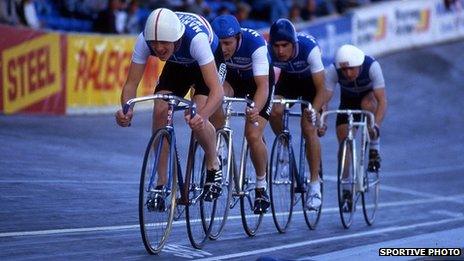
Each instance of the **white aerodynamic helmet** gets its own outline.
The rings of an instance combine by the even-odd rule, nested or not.
[[[341,46],[336,53],[335,58],[335,64],[337,69],[338,69],[342,67],[355,67],[360,66],[364,63],[365,55],[363,51],[353,45],[345,44],[345,45]]]
[[[145,41],[158,41],[175,42],[181,38],[185,31],[185,27],[174,12],[168,9],[164,8],[158,8],[151,12],[146,22],[144,33]]]

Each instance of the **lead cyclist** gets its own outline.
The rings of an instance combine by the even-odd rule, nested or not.
[[[197,104],[197,113],[192,119],[187,113],[185,118],[197,140],[205,152],[207,175],[205,186],[206,191],[220,188],[220,183],[222,176],[222,169],[216,155],[216,148],[215,129],[208,119],[219,107],[222,103],[223,96],[222,79],[225,75],[218,75],[218,69],[224,74],[226,70],[222,53],[217,37],[212,30],[210,25],[205,18],[192,13],[174,12],[165,8],[158,8],[149,15],[144,31],[138,35],[134,49],[127,79],[121,94],[121,104],[125,104],[130,99],[135,97],[138,85],[144,73],[146,61],[150,56],[154,56],[166,62],[160,75],[159,80],[154,92],[158,94],[173,94],[183,98],[193,85],[195,89],[192,100]],[[168,106],[166,102],[157,100],[154,105],[153,124],[153,133],[164,125],[164,121],[160,120],[166,118]],[[125,116],[121,109],[116,112],[116,122],[123,127],[129,126],[133,113],[132,108]],[[156,184],[158,188],[163,186],[166,181],[166,173],[160,173],[160,178]],[[167,163],[161,160],[160,165]],[[167,169],[161,166],[161,170]],[[158,200],[164,200],[161,196]],[[164,158],[168,157],[165,152]]]

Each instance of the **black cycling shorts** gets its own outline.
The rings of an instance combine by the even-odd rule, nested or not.
[[[243,98],[247,97],[252,100],[257,90],[257,86],[253,76],[246,79],[242,78],[238,70],[228,69],[227,72],[226,80],[231,86],[234,92],[234,97],[238,97]],[[259,113],[260,116],[267,120],[269,119],[271,110],[271,100],[273,95],[274,81],[274,73],[271,65],[270,67],[269,74],[269,90],[267,99],[265,105]]]
[[[280,77],[276,84],[275,95],[279,95],[287,99],[298,99],[300,98],[306,101],[313,103],[316,93],[314,82],[311,75],[309,76],[302,76],[298,74],[294,74],[283,71],[281,71]],[[302,104],[301,109],[306,108],[306,105]]]
[[[193,64],[183,64],[167,61],[164,66],[154,93],[164,90],[170,91],[177,96],[184,97],[192,86],[195,90],[193,96],[198,95],[203,95],[208,96],[209,92],[209,89],[203,78],[200,67],[197,63]],[[219,72],[221,64],[225,69],[225,61],[223,56],[222,49],[218,46],[214,54],[216,65]],[[223,73],[227,73],[223,70]]]
[[[369,94],[373,90],[370,90],[363,92],[358,95],[354,96],[343,95],[343,92],[341,95],[339,110],[344,110],[348,109],[355,110],[361,110],[361,103],[363,98]],[[336,122],[336,126],[338,126],[342,124],[347,124],[348,122],[348,115],[344,114],[338,114],[337,117]],[[361,119],[361,115],[359,114],[355,114],[354,116],[354,120],[356,121],[360,121]]]

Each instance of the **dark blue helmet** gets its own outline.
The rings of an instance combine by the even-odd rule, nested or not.
[[[270,29],[270,37],[269,39],[271,44],[273,44],[278,41],[286,41],[290,42],[294,45],[298,41],[296,31],[294,25],[288,19],[282,18],[280,19],[279,19],[273,23]]]
[[[235,17],[236,16],[230,15],[220,15],[213,20],[212,25],[213,30],[220,39],[231,37],[241,33],[241,28],[239,23]]]

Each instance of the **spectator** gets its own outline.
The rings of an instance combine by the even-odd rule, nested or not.
[[[19,20],[21,23],[34,29],[39,29],[41,26],[39,19],[38,19],[36,10],[34,4],[34,0],[22,0],[18,7],[18,14]]]
[[[186,1],[187,5],[186,8],[186,12],[194,13],[206,17],[211,13],[211,10],[207,3],[203,0],[194,0],[193,2],[191,1]]]
[[[138,13],[139,7],[138,1],[136,0],[132,0],[129,4],[127,10],[127,21],[125,27],[125,33],[134,34],[139,34],[142,30],[142,23],[140,17]]]
[[[4,0],[0,1],[0,22],[9,24],[14,25],[18,24],[19,23],[19,19],[17,11],[17,6],[18,4],[16,0]]]
[[[301,9],[299,5],[295,4],[291,7],[289,14],[289,20],[293,23],[295,24],[296,23],[302,22],[303,20],[301,16]]]
[[[244,21],[248,19],[251,9],[250,5],[244,2],[238,2],[237,5],[237,10],[236,15],[235,15],[240,24],[242,25]]]
[[[104,33],[111,33],[115,34],[119,32],[116,29],[116,16],[121,4],[120,0],[110,0],[108,4],[108,8],[100,12],[95,22],[94,23],[94,30],[95,32]]]

